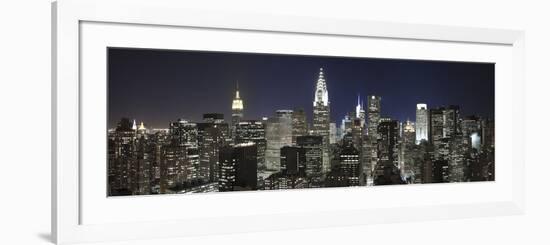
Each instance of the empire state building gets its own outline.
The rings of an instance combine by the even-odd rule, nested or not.
[[[318,136],[322,136],[323,140],[323,171],[327,173],[330,168],[329,149],[330,123],[330,104],[328,96],[328,92],[326,82],[324,76],[323,70],[324,69],[320,68],[319,75],[316,85],[313,104],[313,120],[312,135]]]
[[[235,96],[232,102],[232,119],[231,124],[232,122],[231,129],[231,135],[234,142],[235,142],[235,133],[237,124],[242,120],[243,116],[243,110],[244,108],[243,101],[240,97],[239,90],[238,81],[237,83],[235,94]]]

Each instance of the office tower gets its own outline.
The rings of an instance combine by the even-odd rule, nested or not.
[[[351,130],[352,140],[354,147],[359,147],[362,145],[362,141],[364,133],[364,129],[362,126],[362,120],[359,118],[353,118],[352,121]]]
[[[273,170],[280,171],[280,149],[284,146],[288,146],[292,145],[292,118],[293,110],[277,110],[275,117],[269,118],[266,124],[266,135],[267,147],[265,156],[266,162],[266,168],[269,170]]]
[[[416,143],[418,146],[422,140],[429,141],[429,112],[427,108],[427,104],[417,104],[416,109],[416,121],[415,125],[416,135]]]
[[[434,169],[432,182],[460,182],[464,180],[464,174],[465,156],[468,146],[468,136],[464,137],[461,128],[466,125],[468,130],[472,129],[469,121],[465,124],[461,121],[458,106],[450,106],[430,109],[430,138],[434,148],[433,154],[434,160],[432,164]],[[444,174],[442,175],[438,172],[441,168]]]
[[[151,194],[152,187],[151,176],[153,174],[154,146],[150,140],[147,137],[143,136],[136,140],[135,161],[134,165],[131,169],[131,187],[133,194],[138,195],[144,195]],[[139,133],[145,135],[143,132]],[[143,126],[143,123],[140,125]]]
[[[322,136],[299,136],[297,139],[297,145],[305,149],[305,159],[306,175],[311,181],[311,187],[320,187],[323,171],[323,156],[324,158],[323,149],[324,145]]]
[[[360,159],[359,152],[353,145],[348,145],[341,150],[339,157],[339,163],[338,167],[341,171],[346,180],[347,184],[346,186],[357,186],[362,185],[361,175],[362,173],[362,168],[359,159]]]
[[[483,120],[482,129],[482,146],[485,148],[494,148],[495,144],[495,125],[494,120],[490,119],[485,119],[487,120]]]
[[[408,120],[407,120],[403,126],[402,135],[403,140],[403,144],[406,145],[415,144],[416,142],[416,138],[417,134],[415,126],[415,123]]]
[[[337,130],[336,123],[330,123],[330,127],[329,142],[330,144],[334,144],[337,143]]]
[[[206,115],[215,115],[213,114],[205,114],[204,118],[206,122],[201,123],[197,123],[197,134],[200,164],[199,177],[210,182],[216,182],[219,175],[219,149],[229,143],[229,126],[227,123],[223,123],[223,114],[214,114],[217,115],[222,115],[221,118],[215,119],[211,117],[206,117]]]
[[[429,127],[430,125],[429,135],[430,143],[434,145],[434,146],[440,144],[440,143],[444,136],[444,111],[445,109],[441,107],[437,108],[430,109],[429,119],[430,117]]]
[[[257,164],[259,170],[266,170],[266,149],[267,145],[265,124],[261,121],[255,120],[246,120],[238,123],[236,128],[235,143],[238,144],[253,142],[257,147]]]
[[[131,170],[135,165],[135,143],[137,126],[134,130],[135,120],[133,125],[128,118],[122,118],[118,123],[114,132],[110,133],[108,141],[109,149],[108,173],[109,175],[109,195],[125,195],[132,194],[131,185]]]
[[[173,140],[174,139],[176,144],[187,147],[196,147],[198,143],[197,140],[197,124],[188,121],[183,119],[178,119],[178,121],[170,123],[169,130],[169,134]]]
[[[430,117],[429,123],[430,127],[429,136],[431,142],[434,146],[436,150],[436,156],[438,149],[443,143],[447,144],[447,142],[443,142],[444,139],[450,139],[456,137],[462,137],[461,124],[459,116],[459,110],[458,106],[450,106],[446,107],[442,107],[430,109],[429,119]]]
[[[361,126],[362,128],[365,127],[366,123],[366,114],[364,108],[363,103],[361,100],[359,94],[358,96],[357,103],[355,113],[355,117],[360,119],[361,121]]]
[[[219,187],[219,191],[257,190],[257,153],[256,144],[251,142],[247,143],[237,144],[233,146],[225,146],[220,149],[220,176],[218,181]]]
[[[292,175],[305,176],[306,170],[306,152],[305,148],[300,147],[296,146],[285,146],[281,148],[280,163],[281,161],[281,172],[285,175]]]
[[[198,147],[198,137],[197,124],[186,120],[180,119],[178,121],[170,124],[169,130],[169,134],[172,139],[176,145],[180,146],[185,148],[185,159],[184,163],[179,166],[178,181],[182,183],[191,181],[197,179],[199,176],[200,163]]]
[[[465,156],[470,148],[469,143],[468,145],[468,140],[463,137],[458,136],[456,137],[450,137],[450,149],[448,158],[448,182],[461,182],[465,181],[465,169],[466,161]],[[442,160],[447,160],[445,158]]]
[[[306,114],[303,108],[297,108],[293,110],[292,119],[292,144],[295,145],[296,143],[296,138],[299,136],[304,136],[308,134],[308,131]]]
[[[401,132],[399,148],[399,167],[401,171],[401,175],[408,181],[412,181],[414,177],[413,178],[414,172],[414,161],[411,157],[413,151],[415,150],[416,142],[415,137],[416,139],[415,124],[408,120],[404,123],[401,123]]]
[[[360,160],[360,151],[354,146],[347,146],[342,149],[339,156],[339,163],[340,167],[348,178],[348,186],[356,186],[363,185],[363,180],[361,179],[362,175],[362,168]]]
[[[381,103],[381,96],[372,95],[367,97],[367,141],[365,141],[364,151],[366,163],[364,167],[364,171],[367,176],[367,182],[369,183],[373,182],[371,180],[374,176],[375,167],[378,161],[378,143],[378,125],[380,121]]]
[[[443,121],[443,137],[452,137],[456,136],[461,133],[461,131],[459,107],[455,105],[451,105],[443,109],[444,118]]]
[[[317,136],[321,136],[323,140],[323,158],[322,171],[327,173],[330,168],[329,144],[330,138],[330,105],[326,81],[325,80],[323,70],[324,69],[320,68],[319,76],[317,80],[313,104],[313,120],[312,135]]]
[[[233,141],[236,138],[234,137],[236,126],[242,119],[244,115],[243,112],[244,108],[244,104],[242,99],[240,97],[239,87],[237,82],[235,94],[235,96],[232,102],[232,112],[231,129],[231,133]]]
[[[352,127],[352,120],[350,116],[346,114],[342,120],[341,126],[342,136],[346,135],[347,133],[351,133]]]
[[[187,174],[181,171],[185,164],[186,160],[186,148],[178,143],[175,139],[171,139],[169,143],[163,146],[162,149],[160,169],[160,188],[159,192],[162,194],[169,193],[173,193],[172,188],[176,187],[176,185],[182,183],[181,178]]]
[[[467,137],[468,145],[472,148],[474,148],[479,151],[481,148],[481,143],[483,127],[483,119],[482,121],[479,117],[473,116],[468,116],[462,120],[462,132],[465,138],[466,137]]]
[[[381,96],[372,95],[368,97],[368,103],[367,101],[368,107],[367,106],[368,126],[368,135],[372,137],[370,138],[377,139],[378,137],[378,132],[377,134],[378,125],[380,120],[381,104]]]
[[[152,178],[151,182],[154,183],[152,193],[158,194],[160,190],[161,176],[161,168],[163,157],[163,147],[169,143],[169,139],[168,135],[166,131],[157,131],[151,135],[151,140],[154,147],[154,151],[152,167],[152,173],[151,178]]]
[[[379,123],[377,131],[379,136],[378,145],[378,151],[377,153],[379,161],[390,162],[397,166],[398,166],[398,160],[399,138],[399,125],[397,120],[384,119]]]
[[[224,114],[220,113],[205,113],[207,114],[203,114],[203,122],[208,123],[212,123],[219,124],[224,123]]]

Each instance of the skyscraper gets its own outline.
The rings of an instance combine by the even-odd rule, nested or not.
[[[238,144],[247,143],[251,142],[256,144],[257,150],[257,161],[258,169],[262,170],[266,168],[265,160],[266,148],[267,145],[266,136],[265,124],[263,122],[256,120],[246,120],[238,123],[236,129],[235,143]]]
[[[416,135],[416,144],[421,144],[419,143],[423,140],[427,141],[429,140],[428,136],[429,130],[429,113],[427,108],[427,104],[417,104],[416,115],[416,121],[415,125]]]
[[[256,146],[253,142],[247,143],[237,144],[233,146],[227,146],[220,149],[220,168],[219,187],[219,191],[255,190],[257,189],[257,163],[256,165],[257,157],[256,155],[257,151]]]
[[[280,170],[280,149],[284,146],[288,146],[292,145],[292,122],[293,122],[292,118],[293,110],[277,110],[275,117],[269,118],[266,124],[266,135],[267,147],[265,156],[266,162],[266,166],[268,170]]]
[[[327,172],[330,168],[329,146],[330,136],[330,105],[328,91],[326,82],[324,76],[323,70],[324,69],[320,68],[319,75],[316,84],[313,105],[313,120],[312,135],[321,136],[323,141],[323,158],[322,171]]]
[[[441,141],[443,139],[444,125],[444,108],[440,107],[441,108],[434,108],[430,109],[429,118],[429,127],[430,125],[429,131],[429,135],[430,143],[437,147],[437,146]]]
[[[460,117],[459,106],[455,105],[450,105],[445,108],[443,114],[444,112],[444,118],[443,137],[453,137],[461,133],[461,126]]]
[[[178,176],[178,181],[181,183],[191,181],[197,179],[199,175],[200,164],[198,146],[198,135],[197,124],[188,121],[183,119],[179,119],[178,121],[170,124],[169,134],[173,142],[178,146],[185,148],[186,155],[184,163],[179,166],[180,168]]]
[[[380,121],[381,103],[381,96],[372,95],[367,97],[367,117],[368,121],[367,128],[367,135],[366,140],[363,144],[363,158],[365,162],[364,167],[364,172],[367,176],[367,183],[371,184],[374,172],[378,159],[378,151],[377,147],[378,135],[378,125]]]
[[[204,122],[202,123],[197,123],[198,144],[200,164],[199,176],[207,179],[212,182],[217,181],[219,173],[219,149],[224,146],[229,142],[229,127],[227,123],[224,123],[223,114],[215,113],[211,113],[209,114],[204,114],[203,118]]]
[[[232,111],[231,132],[232,138],[234,141],[235,137],[235,133],[236,125],[242,120],[244,107],[243,101],[240,97],[238,82],[237,82],[235,94],[235,96],[232,102]]]
[[[495,144],[495,124],[494,120],[490,119],[485,119],[487,120],[483,120],[482,129],[482,143],[483,147],[490,148],[494,148]]]
[[[292,119],[292,144],[296,144],[296,138],[299,136],[303,136],[307,135],[307,128],[308,130],[307,123],[306,114],[303,108],[297,108],[293,110]]]
[[[399,131],[398,122],[395,120],[382,120],[378,126],[378,131],[380,139],[378,141],[378,155],[379,161],[387,161],[392,163],[396,166],[398,166],[398,155]]]
[[[145,194],[151,194],[151,185],[153,165],[154,146],[150,140],[146,137],[141,137],[136,141],[135,162],[135,166],[131,170],[132,181],[131,182],[133,193],[142,195]],[[143,122],[141,125],[143,126]]]
[[[305,148],[296,146],[284,146],[281,150],[281,172],[285,175],[294,175],[305,176],[306,165],[306,152]]]
[[[312,187],[320,187],[323,170],[322,167],[324,155],[323,154],[323,149],[324,145],[322,136],[299,136],[297,139],[297,145],[305,149],[305,159],[306,175],[311,181]]]
[[[475,149],[480,150],[481,146],[481,142],[482,130],[483,121],[478,117],[474,116],[470,116],[465,118],[462,120],[462,129],[464,137],[468,137],[468,142],[470,147]]]
[[[368,106],[367,110],[368,122],[368,132],[367,132],[369,136],[374,139],[378,138],[378,131],[377,133],[378,125],[380,120],[381,104],[381,96],[372,95],[368,97]]]
[[[415,144],[416,140],[416,134],[417,136],[416,130],[415,123],[408,120],[407,120],[403,126],[403,132],[402,136],[403,140],[403,144],[406,145]]]
[[[329,143],[331,144],[333,144],[337,143],[337,130],[336,123],[330,123],[330,128],[329,139]]]
[[[366,116],[364,108],[363,103],[361,100],[359,95],[358,95],[356,108],[355,113],[356,117],[360,119],[361,121],[361,127],[365,127],[366,121]]]
[[[341,125],[341,132],[342,136],[346,135],[347,133],[351,133],[352,124],[352,120],[350,116],[346,114],[342,120]]]
[[[390,118],[381,118],[377,129],[378,135],[377,147],[378,149],[377,153],[378,159],[373,172],[374,182],[375,185],[397,184],[405,183],[402,179],[399,163],[399,122],[395,120],[391,120]]]
[[[130,184],[131,182],[132,169],[135,165],[135,148],[136,132],[137,126],[134,130],[132,124],[128,118],[122,118],[113,132],[109,134],[109,160],[108,164],[109,186],[109,195],[124,195],[132,192]],[[135,119],[134,121],[134,127],[135,125]]]
[[[399,164],[402,176],[406,178],[411,177],[409,181],[413,181],[414,171],[413,161],[410,153],[414,151],[416,133],[415,130],[415,124],[408,120],[402,125],[402,132],[400,144],[399,149]]]
[[[362,184],[361,178],[362,168],[359,159],[360,159],[359,152],[353,145],[348,145],[341,150],[339,157],[339,167],[347,180],[347,186],[358,186]]]

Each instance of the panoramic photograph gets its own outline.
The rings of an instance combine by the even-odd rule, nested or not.
[[[297,189],[339,187],[372,188],[376,186],[491,181],[495,181],[495,139],[494,135],[495,91],[495,64],[488,63],[275,54],[125,48],[109,47],[107,51],[107,178],[107,196],[119,196]]]

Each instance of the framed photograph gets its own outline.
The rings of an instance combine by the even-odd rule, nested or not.
[[[57,243],[127,240],[228,233],[520,214],[524,211],[523,94],[523,55],[524,36],[522,31],[287,16],[266,16],[247,13],[199,11],[186,9],[184,3],[137,0],[129,4],[107,1],[81,1],[66,0],[53,3],[52,140],[52,234]]]

